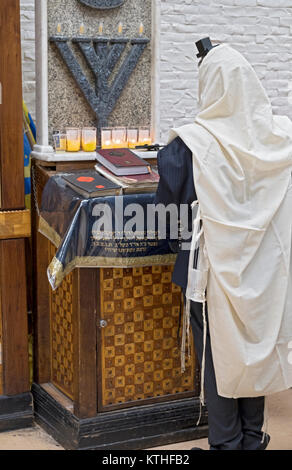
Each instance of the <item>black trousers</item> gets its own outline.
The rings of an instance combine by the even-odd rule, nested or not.
[[[205,378],[204,382],[205,388],[206,404],[208,411],[209,439],[210,450],[256,450],[264,448],[261,444],[263,434],[261,430],[263,425],[264,417],[264,397],[231,399],[218,396],[210,342],[209,328],[208,326],[206,348],[205,355],[206,359],[205,366]],[[194,337],[195,350],[201,366],[203,350],[203,332],[202,303],[191,302],[191,325]]]

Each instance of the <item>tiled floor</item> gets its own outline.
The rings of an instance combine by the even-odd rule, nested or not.
[[[268,398],[268,412],[269,416],[268,431],[271,436],[271,441],[269,446],[269,450],[292,450],[292,390],[280,393]],[[0,450],[62,450],[62,447],[55,442],[51,437],[38,426],[33,428],[3,433],[0,433]],[[171,450],[186,450],[195,446],[208,449],[208,443],[206,438],[201,440],[192,441],[162,446],[154,449],[158,450],[160,449]]]

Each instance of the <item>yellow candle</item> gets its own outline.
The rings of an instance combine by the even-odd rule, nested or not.
[[[85,30],[83,22],[80,26],[80,34],[84,34],[84,30]]]
[[[67,139],[67,151],[72,152],[79,151],[80,149],[80,140]]]
[[[131,148],[135,148],[137,144],[138,138],[138,129],[127,128],[127,135],[128,147]]]
[[[122,22],[119,22],[118,29],[118,34],[122,34],[123,30],[123,26]]]
[[[144,127],[140,127],[139,130],[139,145],[150,145],[151,143],[151,141],[150,128],[146,126]]]
[[[106,140],[106,142],[105,140],[102,146],[103,149],[110,148],[112,148],[111,142],[110,140]]]
[[[82,138],[82,150],[86,152],[94,152],[96,149],[96,141],[84,141]]]
[[[62,30],[60,22],[57,26],[57,33],[61,33],[61,28]]]
[[[113,140],[112,148],[124,148],[126,146],[126,142],[121,141],[120,139],[115,139],[117,140]]]
[[[99,34],[101,35],[103,32],[103,24],[104,23],[100,22],[99,27]]]
[[[108,148],[112,148],[112,129],[110,128],[102,128],[101,131],[101,145],[103,149]]]
[[[76,128],[68,128],[67,130],[66,128],[67,144],[67,151],[71,152],[75,152],[80,150],[80,129]]]
[[[96,149],[96,128],[83,128],[82,131],[82,150],[86,152],[94,152]]]
[[[146,139],[142,139],[141,142],[140,140],[138,145],[150,145],[151,143],[151,139],[149,138],[144,138]]]
[[[127,144],[126,135],[126,128],[113,128],[112,133],[112,144],[113,148],[124,148],[128,146]]]
[[[142,22],[141,21],[139,28],[139,35],[142,36],[144,31],[144,26]]]
[[[64,135],[60,136],[60,151],[66,151],[66,144],[67,140],[66,139],[66,135],[62,136]]]

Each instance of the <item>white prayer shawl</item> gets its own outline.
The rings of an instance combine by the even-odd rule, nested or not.
[[[219,395],[230,398],[251,397],[271,394],[292,387],[292,255],[291,251],[292,235],[292,123],[287,117],[273,116],[270,102],[253,69],[242,55],[227,45],[219,45],[208,53],[199,69],[199,89],[200,109],[194,123],[171,130],[170,139],[180,136],[193,153],[194,182],[198,200],[203,232],[199,240],[200,252],[200,265],[197,272],[190,263],[187,298],[196,301],[203,301],[196,284],[201,283],[201,292],[207,287],[208,314],[212,353]],[[197,229],[193,234],[193,248],[200,228],[197,220]]]

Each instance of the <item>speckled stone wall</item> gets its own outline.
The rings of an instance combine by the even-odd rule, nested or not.
[[[99,23],[103,21],[103,36],[116,37],[120,20],[123,24],[123,31],[122,35],[131,39],[139,36],[139,26],[142,21],[144,28],[144,36],[151,39],[152,19],[151,0],[126,0],[122,6],[109,10],[97,10],[83,5],[77,0],[48,0],[48,36],[61,35],[72,37],[80,35],[80,25],[84,24],[84,36],[89,37],[99,36]],[[53,43],[49,43],[48,61],[49,71],[49,134],[51,139],[53,130],[62,129],[68,126],[74,126],[78,127],[96,125],[96,118],[94,114],[74,80]],[[151,44],[149,43],[143,53],[136,68],[130,78],[109,118],[109,126],[149,125],[151,121]],[[87,79],[94,88],[94,82],[93,77],[77,45],[70,42],[70,46],[78,59]],[[131,46],[128,44],[110,79],[113,79]],[[61,34],[57,33],[58,24],[61,24]]]

